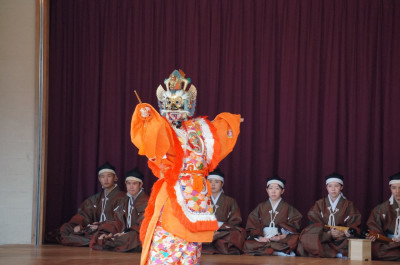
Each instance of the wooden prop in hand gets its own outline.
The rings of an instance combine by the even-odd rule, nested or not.
[[[377,241],[389,243],[394,241],[390,238],[378,233],[374,231],[369,231],[364,235],[367,237],[374,236]]]
[[[324,225],[324,228],[327,229],[334,229],[339,231],[344,232],[347,230],[349,234],[354,235],[356,234],[356,230],[354,228],[342,226],[334,226]]]

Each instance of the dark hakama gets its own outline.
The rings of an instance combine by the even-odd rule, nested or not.
[[[203,243],[202,253],[207,254],[224,254],[237,255],[241,254],[241,250],[246,236],[246,232],[240,225],[242,221],[240,210],[237,203],[235,199],[226,195],[222,192],[218,200],[214,206],[215,211],[215,215],[218,221],[219,222],[224,222],[214,234],[213,241],[210,243]]]
[[[130,224],[128,226],[129,206],[130,197],[126,196],[118,201],[118,206],[114,214],[114,220],[110,220],[102,223],[99,227],[98,231],[92,238],[90,245],[91,248],[97,250],[107,250],[121,252],[137,252],[141,251],[141,244],[139,234],[141,224],[144,217],[144,212],[148,202],[149,197],[145,192],[141,192],[133,203],[133,208],[132,208]],[[98,239],[101,235],[105,234],[109,235],[110,233],[114,235],[109,238]],[[120,236],[113,236],[117,233],[124,233]]]
[[[61,244],[69,246],[88,246],[90,242],[92,236],[95,231],[93,231],[87,226],[96,222],[100,222],[101,218],[102,210],[102,202],[105,198],[104,191],[102,191],[90,197],[83,202],[78,210],[78,213],[73,216],[70,221],[62,225],[60,229],[60,237],[59,239]],[[119,198],[126,196],[126,193],[122,192],[117,185],[107,196],[108,200],[106,202],[104,213],[107,220],[113,219],[115,206],[116,207],[116,203]],[[74,232],[74,226],[81,225],[81,231],[77,233]]]
[[[297,254],[302,256],[321,257],[332,258],[337,257],[339,252],[343,256],[348,256],[348,238],[344,236],[343,238],[333,239],[329,232],[330,230],[323,227],[328,224],[330,213],[328,207],[330,207],[329,197],[325,197],[317,201],[308,213],[308,217],[311,224],[303,230],[300,236],[299,242],[297,250]],[[359,227],[361,223],[361,215],[352,202],[342,197],[341,196],[336,207],[338,211],[334,214],[336,226],[343,226],[353,228],[359,233]],[[349,238],[354,238],[353,236]]]
[[[288,255],[290,254],[296,249],[298,240],[302,216],[294,207],[282,200],[280,202],[275,212],[277,212],[274,222],[279,232],[287,234],[286,238],[276,242],[258,242],[256,238],[264,236],[263,229],[270,226],[272,206],[269,200],[261,203],[250,213],[247,221],[246,228],[248,238],[245,242],[243,251],[249,255],[269,255],[278,254],[276,252],[284,253]]]
[[[399,208],[395,200],[391,206],[389,201],[387,201],[374,208],[367,222],[368,229],[375,232],[389,237],[394,234],[395,230],[396,221],[397,215],[396,209]],[[390,243],[376,241],[372,243],[372,258],[375,259],[393,261],[400,261],[400,242],[390,242]]]

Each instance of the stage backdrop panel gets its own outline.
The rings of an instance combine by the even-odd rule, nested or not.
[[[362,211],[364,221],[374,205],[389,198],[388,176],[400,170],[400,117],[399,113],[400,91],[400,1],[391,0],[269,0],[201,0],[145,0],[51,0],[50,38],[49,123],[46,216],[46,227],[49,231],[59,226],[71,217],[85,198],[101,190],[96,177],[96,166],[108,161],[116,166],[119,177],[119,185],[124,186],[124,173],[136,165],[146,174],[144,189],[149,192],[155,178],[147,167],[145,157],[138,157],[137,150],[130,142],[130,118],[138,102],[132,90],[137,90],[143,102],[148,102],[157,108],[155,90],[174,69],[182,68],[198,90],[196,115],[204,115],[212,119],[219,113],[225,111],[242,114],[244,121],[235,150],[219,165],[226,175],[225,192],[237,199],[245,221],[249,212],[260,202],[266,199],[266,178],[275,174],[287,179],[284,199],[295,206],[305,215],[316,199],[326,196],[324,176],[335,171],[345,176],[344,194]]]

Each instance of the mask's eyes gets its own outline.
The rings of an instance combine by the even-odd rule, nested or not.
[[[177,100],[176,99],[175,104],[179,104],[180,102],[181,101]]]
[[[168,106],[169,105],[172,103],[169,99],[167,102]]]

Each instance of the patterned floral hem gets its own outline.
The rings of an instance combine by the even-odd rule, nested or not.
[[[161,225],[161,221],[158,221],[155,230],[149,254],[148,265],[161,264],[189,264],[198,265],[200,260],[202,245],[202,243],[196,242],[189,242],[178,237],[164,230]]]

